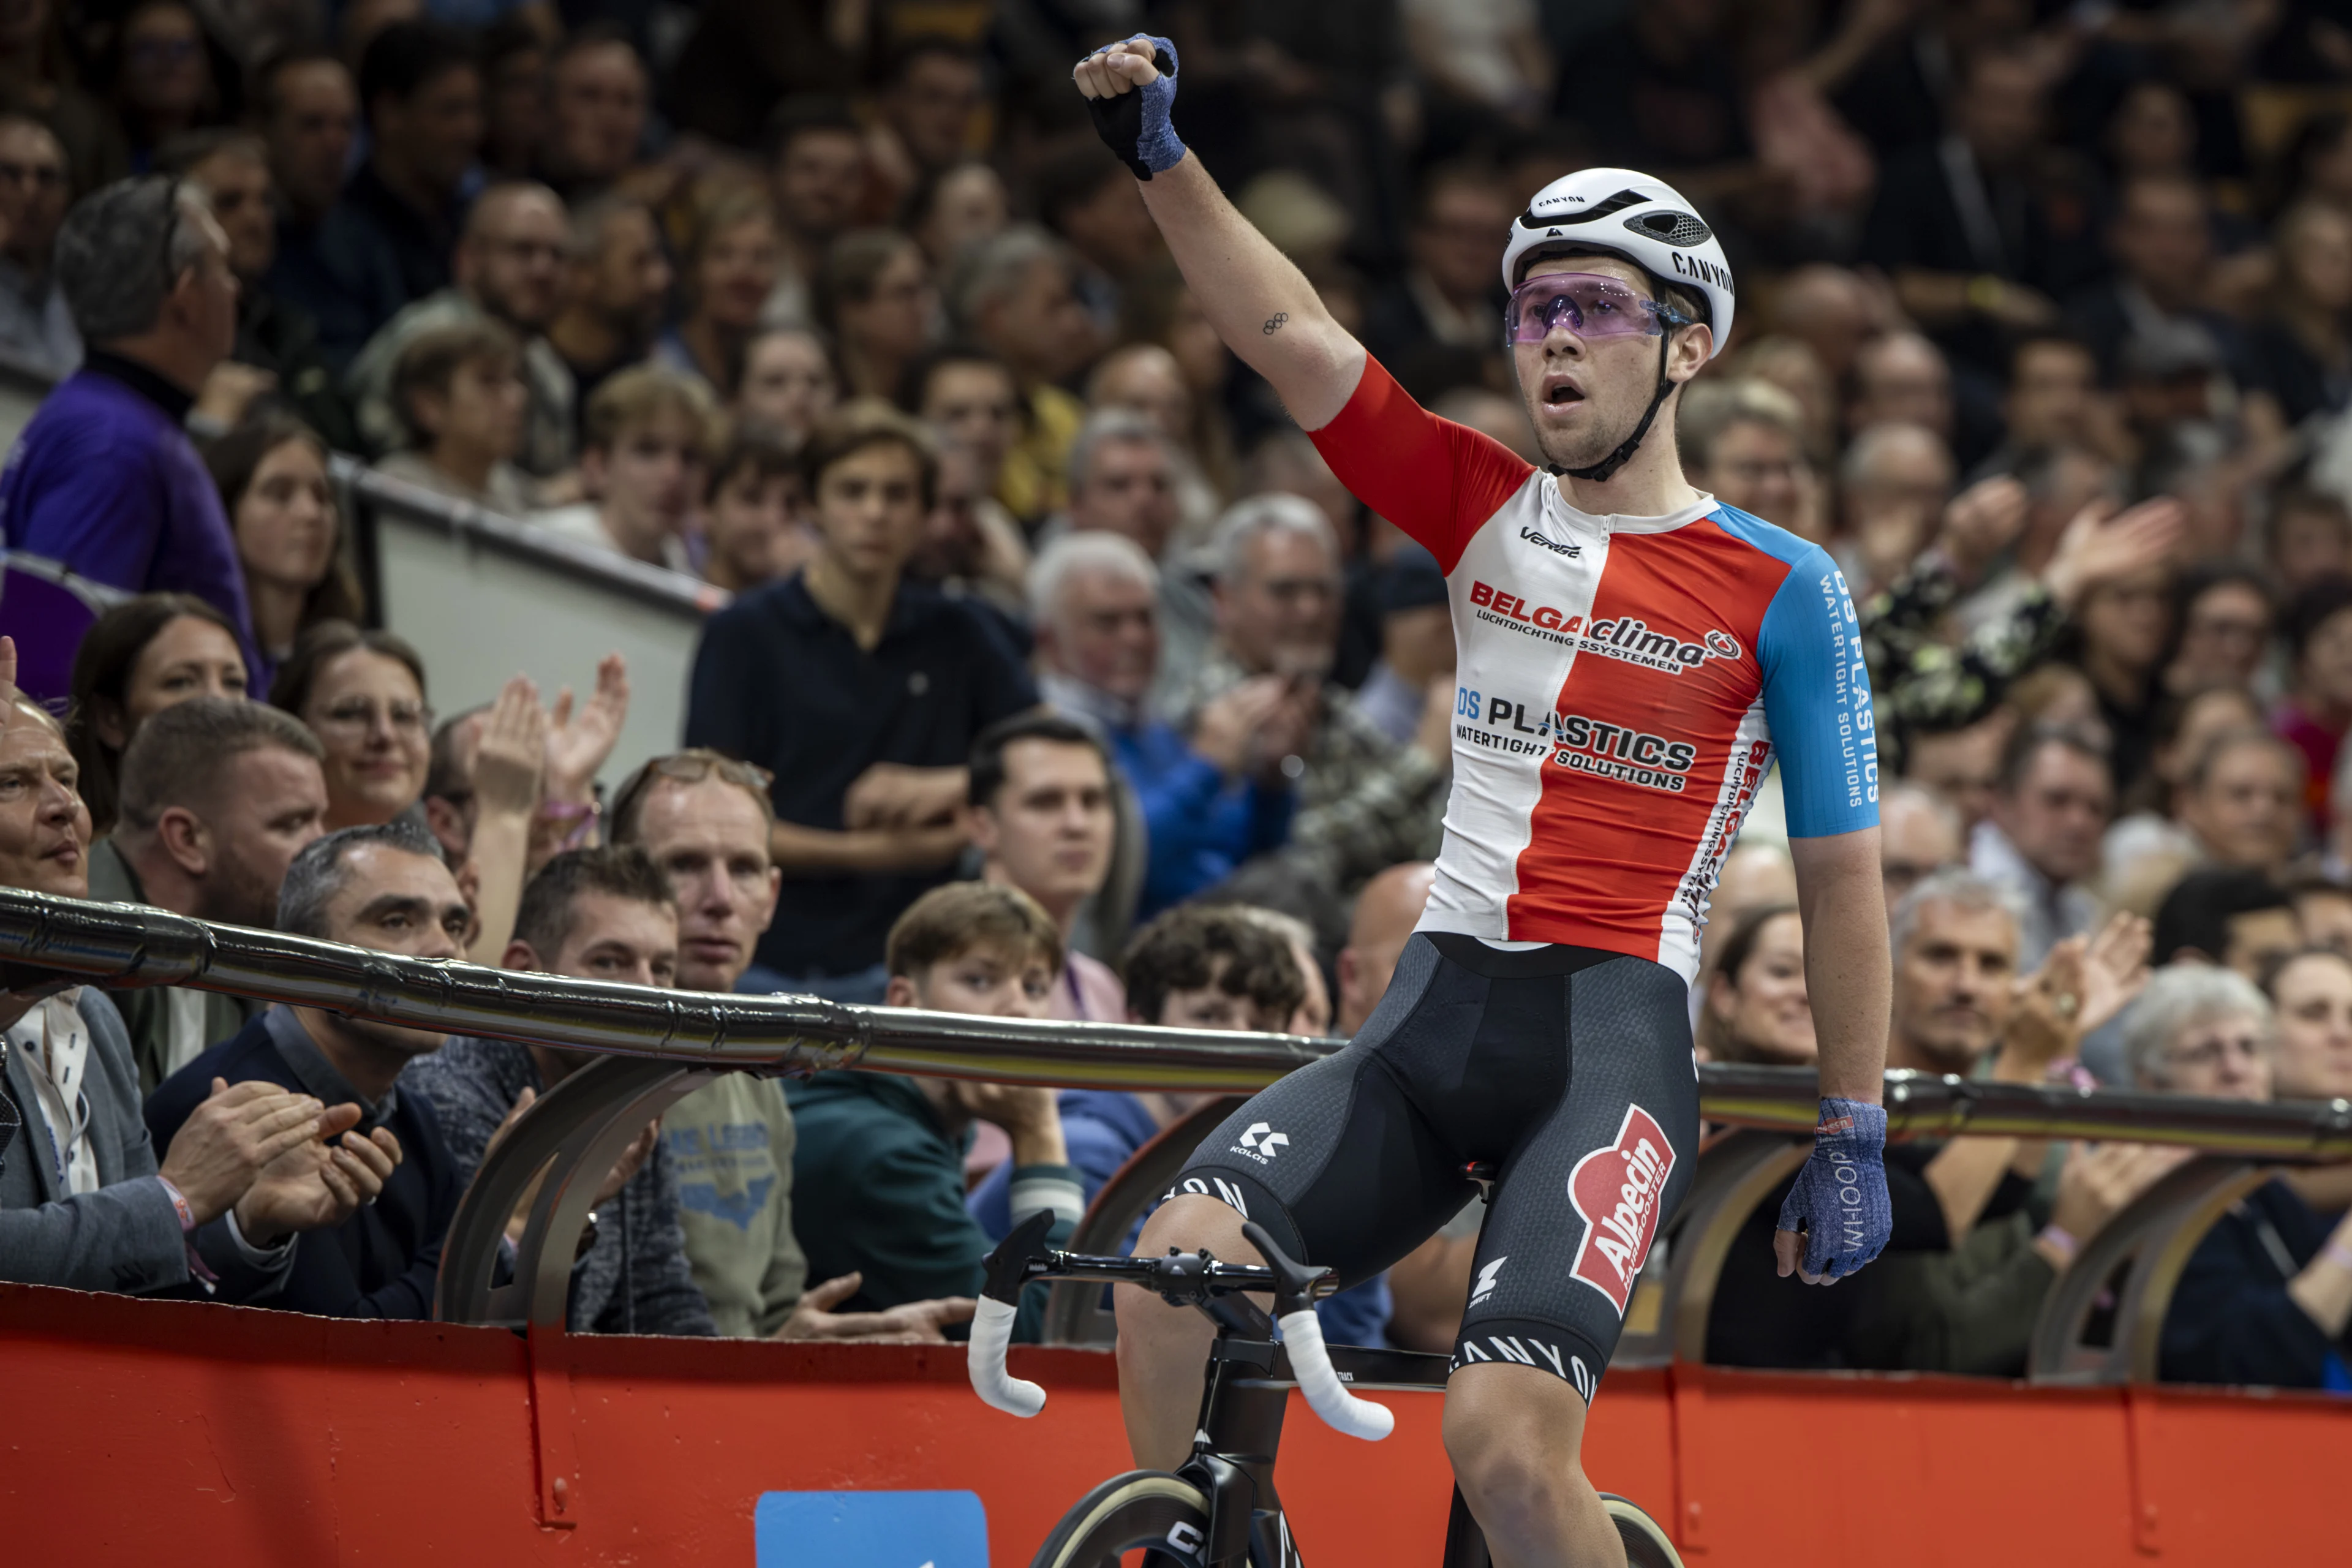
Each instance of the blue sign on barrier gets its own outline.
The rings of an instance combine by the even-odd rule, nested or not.
[[[755,1510],[756,1568],[988,1568],[986,1518],[980,1498],[971,1491],[765,1492]]]

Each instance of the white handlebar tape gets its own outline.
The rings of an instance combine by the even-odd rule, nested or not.
[[[1355,1396],[1345,1389],[1329,1360],[1317,1313],[1310,1307],[1288,1314],[1278,1320],[1294,1377],[1310,1406],[1322,1420],[1340,1433],[1367,1441],[1378,1441],[1389,1436],[1394,1426],[1393,1412],[1386,1405]]]
[[[1036,1384],[1011,1377],[1006,1369],[1006,1356],[1018,1309],[985,1296],[978,1301],[969,1338],[968,1373],[976,1394],[990,1406],[1016,1416],[1032,1417],[1041,1412],[1046,1401],[1045,1391]]]

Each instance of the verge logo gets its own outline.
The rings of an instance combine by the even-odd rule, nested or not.
[[[1272,1131],[1270,1122],[1258,1121],[1254,1123],[1240,1135],[1236,1150],[1263,1164],[1271,1163],[1281,1147],[1289,1146],[1290,1141],[1286,1134]]]
[[[986,1519],[982,1500],[971,1491],[903,1491],[766,1492],[759,1498],[754,1513],[755,1568],[989,1568]]]
[[[1493,1292],[1496,1286],[1500,1271],[1507,1261],[1507,1255],[1494,1259],[1481,1268],[1469,1300],[1470,1305],[1476,1306]]]
[[[1523,526],[1519,537],[1546,550],[1570,559],[1580,558],[1580,546],[1573,542],[1556,542],[1531,527]]]

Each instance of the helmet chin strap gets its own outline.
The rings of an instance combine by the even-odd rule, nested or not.
[[[1546,468],[1555,476],[1564,476],[1597,482],[1608,481],[1632,458],[1646,436],[1663,403],[1676,386],[1665,374],[1672,335],[1670,331],[1661,335],[1661,355],[1658,386],[1648,406],[1633,431],[1608,456],[1597,463],[1573,469],[1548,463]]]

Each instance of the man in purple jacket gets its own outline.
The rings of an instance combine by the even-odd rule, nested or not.
[[[193,186],[152,175],[103,187],[73,207],[56,239],[55,269],[88,351],[82,368],[48,396],[0,468],[0,531],[8,549],[59,562],[83,577],[134,593],[178,590],[218,606],[239,631],[257,690],[266,675],[252,641],[247,601],[231,531],[215,487],[182,425],[205,378],[234,347],[237,289],[224,235]]]

